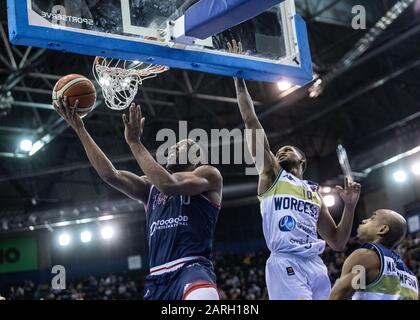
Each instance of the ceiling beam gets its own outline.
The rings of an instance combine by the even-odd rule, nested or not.
[[[89,168],[92,166],[89,162],[80,162],[78,163],[73,163],[65,165],[60,165],[60,166],[43,169],[37,171],[33,170],[12,175],[8,176],[4,176],[0,177],[0,182],[3,182],[17,180],[42,176],[71,171]],[[114,157],[110,157],[110,161],[114,164],[121,163],[134,160],[132,154],[123,155]]]
[[[1,126],[0,127],[0,132],[5,132],[16,133],[21,134],[19,133],[28,134],[32,134],[36,132],[36,130],[34,129],[29,129],[17,127]]]
[[[230,103],[235,104],[237,103],[237,97],[228,97],[216,95],[196,93],[189,93],[181,91],[164,89],[156,88],[145,87],[141,87],[141,91],[153,93],[163,94],[171,96],[183,96],[196,99],[213,101]],[[17,86],[11,90],[22,92],[28,92],[49,95],[51,95],[51,90],[35,88],[23,87]],[[254,106],[260,106],[264,105],[262,102],[254,100]],[[155,100],[149,100],[154,104],[159,104],[159,102]],[[169,102],[160,102],[161,105],[167,105]],[[146,100],[143,101],[146,102]]]
[[[420,59],[408,64],[381,78],[377,79],[353,92],[339,100],[333,104],[324,108],[323,110],[308,118],[298,123],[293,127],[278,133],[275,133],[269,136],[271,138],[277,138],[292,134],[298,129],[302,127],[307,126],[317,120],[321,118],[325,118],[329,114],[334,111],[346,105],[351,101],[369,92],[382,86],[388,82],[400,76],[408,71],[420,66]]]

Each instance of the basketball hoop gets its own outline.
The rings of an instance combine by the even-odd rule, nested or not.
[[[141,85],[144,80],[155,77],[159,74],[169,70],[169,68],[164,66],[149,64],[137,61],[130,61],[100,57],[96,57],[93,66],[93,73],[96,80],[101,87],[105,100],[107,106],[114,110],[122,110],[127,108],[133,101],[138,91],[138,86]]]

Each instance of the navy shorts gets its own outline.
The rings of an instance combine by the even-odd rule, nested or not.
[[[182,300],[191,289],[191,284],[210,284],[216,288],[216,278],[212,263],[205,261],[195,261],[187,263],[177,270],[160,275],[150,275],[146,277],[144,292],[144,300]]]

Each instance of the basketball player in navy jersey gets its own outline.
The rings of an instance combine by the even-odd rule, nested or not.
[[[146,279],[144,299],[149,300],[219,300],[213,268],[210,260],[212,255],[212,240],[222,198],[222,178],[220,173],[214,166],[202,165],[198,161],[181,165],[179,159],[187,154],[192,148],[201,155],[199,146],[191,140],[184,140],[178,143],[169,150],[167,169],[158,164],[141,142],[144,124],[144,119],[139,106],[131,105],[128,116],[122,115],[125,128],[125,138],[133,154],[145,175],[141,177],[129,172],[116,169],[94,141],[85,128],[82,120],[75,111],[78,103],[70,107],[65,99],[54,105],[56,110],[76,132],[84,147],[91,164],[105,182],[133,199],[142,201],[145,205],[147,222],[150,273]]]
[[[371,217],[362,221],[357,230],[357,239],[363,243],[360,249],[355,250],[345,261],[343,265],[341,277],[336,282],[331,293],[330,299],[335,300],[418,300],[419,296],[419,286],[418,281],[415,275],[406,265],[398,253],[394,250],[401,241],[405,238],[407,229],[407,223],[404,217],[395,211],[389,210],[381,209],[374,212]]]

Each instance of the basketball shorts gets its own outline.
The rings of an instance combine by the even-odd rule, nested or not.
[[[319,256],[309,258],[305,258],[294,255],[283,253],[272,253],[266,263],[266,283],[270,300],[324,300],[329,299],[331,288],[331,283],[328,274],[327,268]]]
[[[144,300],[184,300],[195,291],[199,291],[199,289],[206,289],[211,292],[206,296],[206,290],[201,290],[200,296],[199,300],[210,300],[219,299],[216,286],[216,276],[215,276],[212,263],[208,261],[192,261],[184,264],[176,270],[157,275],[152,274],[147,276],[144,291]]]

